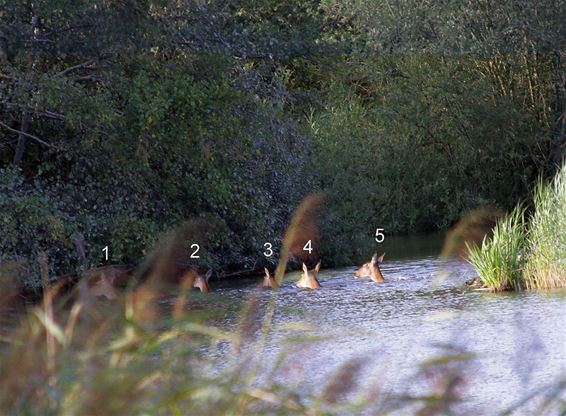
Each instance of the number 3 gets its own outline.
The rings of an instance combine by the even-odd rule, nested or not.
[[[272,246],[272,244],[268,242],[267,241],[264,245],[264,247],[268,250],[262,254],[267,257],[271,257],[273,253]]]

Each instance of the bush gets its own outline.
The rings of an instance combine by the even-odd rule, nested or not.
[[[39,252],[46,252],[51,262],[51,266],[56,269],[76,267],[77,263],[64,254],[73,249],[72,238],[74,227],[69,217],[61,211],[58,200],[41,189],[35,186],[26,185],[20,171],[13,169],[0,169],[0,220],[2,235],[0,242],[0,262],[16,261],[20,263],[25,271],[25,278],[20,281],[27,289],[38,291],[42,284],[40,276],[40,267],[37,260]]]

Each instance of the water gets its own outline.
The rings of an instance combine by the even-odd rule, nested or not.
[[[288,274],[279,291],[258,291],[259,303],[264,306],[273,297],[276,307],[272,333],[263,352],[266,363],[273,362],[283,349],[294,349],[282,340],[296,332],[287,327],[302,321],[309,329],[301,334],[324,337],[323,341],[299,346],[292,354],[293,360],[278,373],[278,381],[294,385],[301,384],[308,390],[320,392],[331,374],[346,360],[362,357],[366,360],[360,377],[364,386],[376,385],[383,392],[417,394],[427,390],[427,381],[416,376],[419,363],[447,352],[438,346],[449,345],[473,354],[475,358],[464,367],[465,383],[463,394],[466,412],[473,414],[491,414],[505,409],[534,390],[565,376],[566,367],[566,292],[496,294],[464,290],[464,281],[475,275],[473,269],[465,263],[455,261],[445,262],[433,256],[408,255],[409,259],[395,260],[395,252],[381,267],[387,282],[379,284],[368,284],[369,279],[353,279],[354,267],[323,271],[318,275],[322,288],[315,291],[297,289],[293,285],[299,274]],[[234,282],[218,282],[215,289],[216,297],[229,303],[219,324],[229,329],[234,329],[239,308],[254,290],[259,280]],[[227,356],[227,350],[219,349],[215,358],[220,366]],[[530,414],[535,406],[533,402],[518,414]]]

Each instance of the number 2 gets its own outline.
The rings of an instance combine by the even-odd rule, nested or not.
[[[190,258],[200,258],[200,256],[196,255],[200,248],[198,244],[192,244],[191,247],[191,249],[195,248],[195,251],[191,254]]]

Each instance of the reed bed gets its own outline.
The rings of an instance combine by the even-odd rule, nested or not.
[[[483,284],[492,291],[500,291],[512,289],[519,290],[522,284],[521,277],[525,239],[525,210],[519,206],[509,215],[503,218],[495,225],[492,237],[485,236],[481,246],[469,245],[469,261],[476,269]]]
[[[539,183],[534,196],[535,211],[531,219],[528,237],[528,242],[530,249],[530,254],[523,275],[524,282],[527,289],[545,289],[561,287],[566,287],[566,166],[564,166],[551,184]]]
[[[526,290],[566,287],[566,163],[550,184],[540,181],[535,190],[533,198],[533,212],[526,221],[525,211],[520,205],[509,215],[498,221],[491,236],[486,236],[480,246],[468,245],[468,260],[475,268],[484,286],[493,291],[528,289]]]

